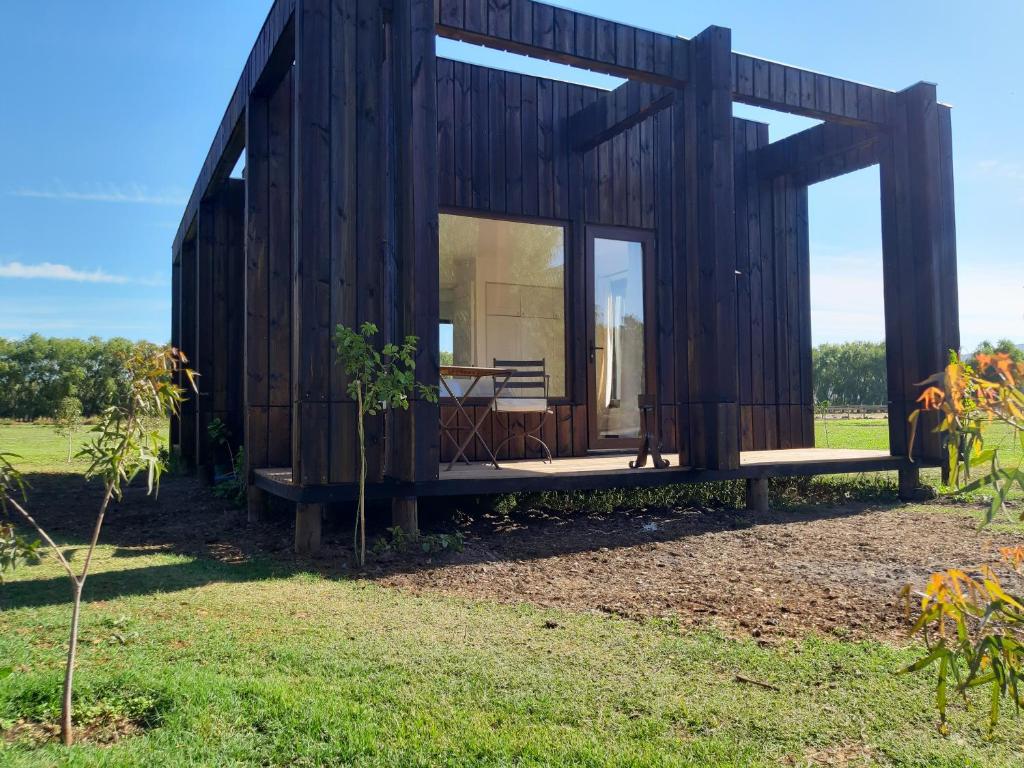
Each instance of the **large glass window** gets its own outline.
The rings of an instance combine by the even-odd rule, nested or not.
[[[524,360],[545,359],[550,379],[550,397],[565,396],[565,336],[564,317],[565,295],[564,228],[557,226],[445,214],[440,215],[440,347],[442,364],[473,366],[492,366],[494,358]]]

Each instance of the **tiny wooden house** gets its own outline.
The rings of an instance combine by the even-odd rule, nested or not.
[[[550,413],[494,413],[486,385],[465,402],[413,400],[409,409],[369,421],[370,494],[390,498],[407,525],[417,496],[665,483],[830,472],[900,469],[911,483],[915,467],[942,459],[937,437],[922,429],[910,463],[906,419],[917,396],[915,384],[943,365],[949,349],[959,347],[950,114],[928,82],[894,92],[735,53],[728,28],[712,27],[687,40],[528,0],[276,0],[248,59],[193,191],[173,245],[173,340],[193,358],[201,388],[172,427],[172,443],[207,476],[215,461],[205,428],[220,417],[245,446],[254,516],[270,492],[297,502],[305,541],[315,541],[322,505],[353,498],[357,468],[355,410],[331,347],[334,326],[375,322],[382,341],[418,335],[417,378],[434,384],[442,364],[490,367],[495,360],[544,360]],[[887,455],[814,450],[807,186],[872,164],[880,167],[890,450]],[[626,82],[609,91],[438,58],[435,43],[439,35],[622,77]],[[769,143],[767,125],[733,117],[734,101],[806,116],[823,122],[785,139]],[[629,469],[643,430],[637,397],[651,397],[648,423],[672,461],[668,469]],[[445,466],[478,421],[481,429],[464,450],[472,465]],[[539,446],[515,436],[534,429],[555,458],[543,465]],[[488,465],[484,446],[502,444],[499,470]],[[244,149],[244,180],[228,178]]]

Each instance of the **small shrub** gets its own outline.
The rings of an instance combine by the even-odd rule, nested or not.
[[[464,538],[462,532],[412,535],[406,533],[399,525],[387,529],[386,535],[377,539],[371,550],[375,556],[383,556],[391,553],[406,554],[416,552],[426,554],[437,554],[462,551],[464,544]]]
[[[241,508],[246,505],[247,497],[247,486],[245,468],[245,452],[244,447],[240,447],[234,455],[233,460],[233,472],[214,486],[213,494],[218,497],[230,501],[234,506]]]

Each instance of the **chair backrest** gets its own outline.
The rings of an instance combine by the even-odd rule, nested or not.
[[[513,369],[513,371],[507,383],[500,393],[501,398],[524,398],[534,399],[541,398],[548,399],[548,376],[546,372],[546,360],[512,360],[495,358],[493,364],[495,368]],[[500,378],[495,381],[495,387],[500,386]]]

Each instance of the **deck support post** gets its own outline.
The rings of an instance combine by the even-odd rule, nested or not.
[[[295,553],[301,555],[315,556],[320,554],[323,506],[318,504],[296,503],[295,537]]]
[[[247,519],[250,524],[261,522],[266,519],[269,505],[269,498],[267,493],[250,482],[247,491]]]
[[[757,477],[746,480],[746,509],[753,512],[765,513],[769,512],[769,482],[767,477]]]
[[[392,525],[399,527],[407,534],[411,536],[417,536],[419,533],[418,520],[418,503],[416,497],[397,497],[392,500]]]
[[[902,468],[898,471],[898,495],[900,500],[905,501],[912,501],[919,500],[920,476],[919,466],[913,466]]]

